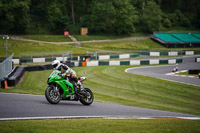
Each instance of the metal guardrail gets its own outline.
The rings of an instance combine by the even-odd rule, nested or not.
[[[12,71],[13,65],[12,61],[13,57],[14,54],[13,54],[10,56],[2,62],[0,64],[0,81],[5,79],[3,78],[5,77]]]

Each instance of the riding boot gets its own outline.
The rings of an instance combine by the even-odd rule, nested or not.
[[[83,87],[80,81],[81,80],[78,80],[77,84],[79,87],[79,92],[82,92],[84,88]]]

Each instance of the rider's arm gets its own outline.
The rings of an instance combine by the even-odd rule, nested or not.
[[[60,76],[65,77],[66,74],[64,73],[66,72],[65,67],[66,66],[62,65],[60,67],[60,73],[61,71]]]
[[[70,68],[66,65],[62,64],[61,69],[61,76],[64,77],[70,73]]]

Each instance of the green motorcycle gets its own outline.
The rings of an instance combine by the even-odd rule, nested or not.
[[[89,105],[93,103],[94,97],[92,92],[89,88],[81,87],[80,87],[74,83],[70,80],[70,76],[69,75],[66,79],[61,77],[60,74],[60,72],[55,70],[50,75],[47,81],[48,86],[45,92],[45,96],[48,102],[52,104],[57,104],[62,100],[80,101],[83,105]],[[81,77],[77,80],[80,80],[81,83],[87,79],[85,77]]]

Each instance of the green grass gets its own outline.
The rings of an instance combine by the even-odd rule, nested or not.
[[[200,132],[200,120],[192,120],[170,119],[154,119],[148,120],[126,119],[120,119],[116,120],[110,119],[67,119],[65,120],[36,120],[14,121],[1,121],[0,123],[0,127],[1,133],[25,133],[29,132],[40,133],[50,133],[57,132],[64,133],[62,132],[75,133],[128,133],[132,133],[130,132],[139,133],[167,133],[171,132],[180,133],[196,133]]]
[[[40,41],[55,42],[71,42],[72,40],[70,38],[63,35],[24,35],[23,37],[27,39],[36,40]]]
[[[147,40],[132,41],[134,40],[120,41],[102,42],[90,43],[82,44],[83,47],[88,49],[92,48],[92,49],[97,51],[100,50],[115,51],[123,53],[123,52],[130,53],[142,51],[148,50],[149,51],[164,51],[168,50],[169,51],[173,50],[177,51],[184,50],[200,50],[200,48],[166,48],[153,41],[150,39],[145,39]]]
[[[177,75],[184,75],[191,76],[188,72],[188,71],[184,72],[177,73]]]
[[[106,42],[92,43],[82,44],[83,47],[88,48],[92,47],[94,49],[102,49],[106,50],[121,51],[121,52],[126,51],[124,52],[139,50],[148,50],[152,49],[151,50],[155,49],[160,50],[166,50],[168,49],[160,45],[149,39],[146,40],[134,41],[131,40],[127,41],[118,41]]]
[[[19,56],[24,55],[33,56],[31,57],[38,56],[42,56],[47,55],[51,56],[52,54],[55,55],[55,53],[59,53],[59,51],[61,56],[61,52],[65,51],[69,51],[73,52],[73,55],[77,55],[86,54],[87,51],[100,51],[105,50],[121,52],[131,52],[136,50],[137,52],[140,48],[141,50],[152,49],[162,49],[166,50],[167,49],[161,46],[149,39],[148,40],[134,41],[123,41],[115,42],[117,41],[112,42],[96,43],[92,43],[82,44],[81,47],[77,47],[77,45],[73,44],[60,45],[52,44],[39,43],[35,42],[18,41],[10,39],[9,41],[8,39],[8,53],[9,55],[13,53],[15,53],[14,57],[20,58],[19,57]],[[0,57],[5,57],[5,40],[1,39],[0,40]]]
[[[74,44],[61,45],[53,44],[49,44],[33,42],[20,41],[9,39],[8,42],[8,55],[10,55],[13,53],[14,53],[14,57],[19,58],[19,56],[26,56],[26,55],[30,57],[45,56],[57,55],[62,56],[62,52],[65,52],[70,51],[74,53],[72,54],[85,54],[87,50],[88,49],[85,49],[78,47]],[[5,40],[1,39],[0,40],[0,57],[5,57]]]
[[[200,87],[193,86],[184,84],[167,81],[157,79],[148,77],[130,74],[123,71],[131,66],[103,66],[99,67],[80,67],[74,68],[78,75],[79,76],[84,76],[88,78],[83,85],[92,89],[94,93],[95,97],[95,101],[105,102],[125,105],[156,109],[163,110],[186,113],[193,114],[200,114]],[[44,92],[47,86],[46,81],[51,71],[39,71],[37,72],[28,72],[24,79],[22,83],[14,88],[7,90],[1,89],[0,91],[7,92],[27,93],[34,94],[39,94],[44,95]]]
[[[78,41],[84,41],[99,40],[108,40],[109,39],[110,40],[122,38],[127,37],[131,37],[131,35],[116,35],[104,34],[100,34],[98,35],[90,35],[84,36],[78,35],[74,35],[75,39],[76,37]]]
[[[78,35],[72,35],[77,38],[77,40],[81,41],[85,41],[100,40],[109,40],[118,39],[130,37],[146,36],[147,36],[151,35],[147,33],[137,32],[138,33],[128,34],[119,35],[111,34],[102,34],[104,33],[100,34],[98,34],[94,35],[96,34],[84,36]]]
[[[166,48],[160,45],[149,39],[145,40],[135,41],[121,41],[101,42],[95,42],[83,44],[82,43],[80,47],[75,44],[65,44],[61,45],[55,44],[50,44],[34,42],[21,41],[9,39],[8,42],[8,53],[10,56],[13,52],[15,54],[14,57],[17,58],[22,55],[28,55],[30,59],[30,57],[37,57],[48,56],[52,57],[52,53],[54,55],[59,53],[60,57],[63,51],[65,52],[69,51],[73,52],[73,56],[80,55],[86,55],[87,50],[88,51],[92,52],[96,51],[100,54],[105,54],[105,51],[111,51],[121,53],[130,52],[128,53],[133,53],[138,52],[142,50],[193,50],[200,50],[200,48],[196,48],[170,49]],[[5,42],[6,41],[1,38],[0,39],[0,57],[5,57]]]

